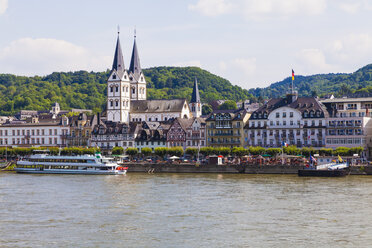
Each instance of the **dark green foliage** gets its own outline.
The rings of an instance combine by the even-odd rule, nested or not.
[[[112,155],[122,155],[124,152],[124,148],[122,147],[114,147],[112,150]]]
[[[205,103],[202,107],[202,115],[207,115],[213,112],[213,110],[211,106],[212,105],[206,104]]]
[[[155,151],[155,154],[161,158],[162,158],[167,154],[168,150],[168,148],[164,147],[156,147],[154,153]]]
[[[184,153],[184,151],[182,147],[173,147],[168,149],[168,154],[171,156],[176,156],[181,157]]]
[[[226,101],[222,104],[219,106],[220,111],[221,110],[235,110],[237,109],[237,105],[235,101],[229,100]]]
[[[300,154],[300,149],[295,146],[292,145],[292,146],[285,147],[283,148],[284,152],[285,153],[289,155],[296,155]]]
[[[94,72],[78,71],[76,72],[55,72],[44,77],[37,76],[31,77],[17,76],[9,74],[0,74],[0,115],[11,115],[23,109],[34,110],[49,110],[54,102],[58,102],[62,109],[80,108],[83,109],[91,109],[95,112],[103,111],[106,103],[107,87],[106,81],[110,71],[102,72]],[[196,67],[156,67],[148,69],[143,69],[147,82],[148,91],[147,95],[148,99],[163,99],[182,98],[191,99],[192,90],[195,77],[198,78],[200,94],[202,102],[208,102],[219,99],[228,99],[236,101],[247,99],[255,100],[248,91],[237,86],[233,86],[229,81]]]
[[[278,154],[282,153],[282,150],[279,148],[267,148],[266,150],[266,154],[268,154],[272,156],[276,156]]]
[[[249,153],[253,155],[261,155],[265,153],[266,149],[262,147],[256,146],[255,147],[251,146],[249,148]]]
[[[316,96],[314,95],[322,96],[328,94],[333,94],[338,97],[352,94],[356,96],[372,96],[372,63],[351,74],[344,74],[340,73],[334,74],[333,73],[327,74],[322,74],[307,76],[295,76],[294,85],[300,96]],[[290,76],[282,81],[271,84],[269,87],[251,89],[248,91],[256,97],[271,98],[283,97],[288,91],[292,82]]]
[[[234,147],[231,149],[231,153],[235,156],[241,157],[247,155],[248,155],[249,151],[248,153],[248,150],[242,147]]]
[[[197,155],[198,151],[198,149],[196,148],[186,148],[185,153],[189,155],[193,156]]]
[[[132,148],[130,147],[126,149],[125,153],[130,156],[133,156],[138,154],[138,149],[136,148]]]
[[[141,152],[145,157],[150,155],[152,153],[152,149],[148,147],[145,147],[141,149]]]

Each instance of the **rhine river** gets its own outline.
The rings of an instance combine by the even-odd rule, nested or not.
[[[35,175],[26,175],[10,173],[0,173],[0,247],[372,247],[372,177],[354,176],[343,178],[300,178],[294,175],[230,175],[208,174],[128,174],[124,176]]]

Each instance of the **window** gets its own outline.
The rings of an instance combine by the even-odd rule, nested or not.
[[[284,119],[286,116],[286,112],[282,112],[284,113],[282,115]]]
[[[293,112],[290,112],[290,117],[293,117]]]
[[[119,87],[117,85],[115,88],[116,93],[117,92],[119,91]]]
[[[276,113],[276,118],[279,118],[280,114],[278,113]]]
[[[115,74],[111,77],[114,79],[116,79],[116,75]]]
[[[49,129],[49,135],[52,135],[52,129]]]
[[[110,92],[113,92],[113,86],[110,86]]]
[[[119,102],[117,101],[116,100],[115,106],[118,107],[119,106]]]
[[[113,107],[113,101],[110,101],[110,106]]]
[[[132,88],[132,93],[135,94],[135,88]]]

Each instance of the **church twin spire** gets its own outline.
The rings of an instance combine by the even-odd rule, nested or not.
[[[118,32],[118,36],[117,41],[114,57],[113,63],[112,70],[116,70],[120,77],[124,74],[125,68],[124,64],[124,60],[119,37],[120,32]],[[132,51],[131,61],[130,62],[129,73],[131,72],[137,81],[142,71],[140,64],[140,61],[136,43],[136,35],[135,33],[134,39],[134,43]]]

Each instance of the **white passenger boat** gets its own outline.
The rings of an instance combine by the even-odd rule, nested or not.
[[[99,154],[95,156],[91,155],[75,156],[54,156],[43,154],[35,154],[21,160],[17,162],[17,166],[13,169],[18,173],[25,173],[48,174],[78,174],[101,175],[122,175],[127,173],[127,167],[123,167],[114,162],[112,158],[107,158],[103,157]]]

